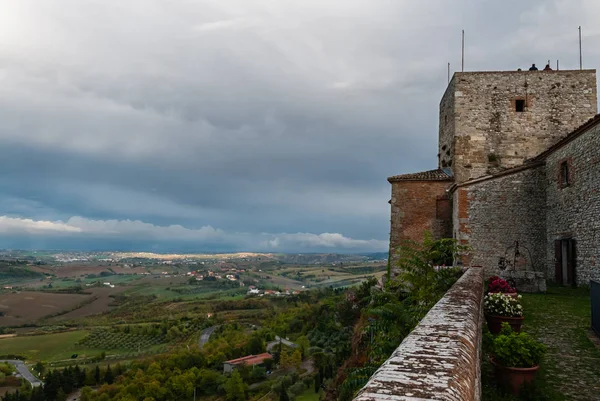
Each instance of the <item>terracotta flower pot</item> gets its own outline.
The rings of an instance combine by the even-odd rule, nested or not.
[[[519,333],[525,317],[517,317],[495,316],[486,314],[485,316],[490,332],[495,335],[500,333],[501,327],[503,322],[507,322],[512,328],[515,332]]]
[[[518,396],[521,388],[524,384],[528,384],[533,382],[540,365],[528,368],[516,368],[503,366],[497,363],[493,359],[489,359],[495,369],[495,374],[497,382],[506,386],[512,394]]]

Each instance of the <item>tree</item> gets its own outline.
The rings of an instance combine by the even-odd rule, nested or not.
[[[94,375],[95,381],[97,385],[100,384],[100,377],[101,379],[100,369],[98,365],[96,365],[95,369],[95,373]]]
[[[92,392],[92,388],[87,386],[85,387],[83,387],[81,391],[80,401],[90,401],[90,396]]]
[[[178,327],[176,326],[172,326],[167,332],[166,338],[170,341],[174,340],[181,336],[181,333]]]
[[[282,385],[280,394],[279,401],[290,401],[289,396],[288,396],[286,387],[283,385]]]
[[[114,376],[111,369],[110,365],[108,365],[105,373],[104,380],[107,384],[113,384],[114,380]]]
[[[266,358],[268,359],[263,360],[263,364],[266,370],[271,371],[273,367],[274,361],[274,360],[270,358]]]
[[[439,240],[433,240],[431,233],[426,232],[422,243],[411,241],[406,241],[400,246],[399,251],[400,258],[398,262],[399,273],[397,277],[390,280],[386,285],[388,290],[397,289],[407,297],[407,303],[410,304],[415,323],[421,320],[429,310],[443,295],[456,280],[459,276],[460,270],[456,268],[440,268],[436,267],[459,259],[470,252],[470,247],[459,244],[457,239],[444,238]]]
[[[262,353],[265,351],[265,345],[263,340],[257,335],[253,335],[250,339],[246,347],[247,353],[250,354],[254,355]]]
[[[302,355],[300,351],[298,349],[294,351],[290,358],[290,363],[294,368],[299,369],[302,363]]]
[[[65,401],[67,400],[67,396],[63,390],[64,389],[60,388],[57,393],[56,396],[56,401]]]
[[[246,399],[245,392],[245,386],[239,373],[235,369],[232,373],[230,378],[226,381],[224,386],[226,394],[226,399],[229,401],[243,401]]]
[[[36,370],[37,371],[39,375],[43,375],[45,368],[44,364],[40,361],[38,361],[34,366],[34,370]]]
[[[314,387],[315,393],[319,393],[321,386],[322,381],[321,380],[321,376],[319,371],[315,376],[314,381]]]
[[[291,367],[292,366],[292,362],[291,357],[288,353],[287,350],[282,350],[281,354],[279,356],[279,365],[282,369],[286,369]]]
[[[302,358],[304,359],[308,357],[309,353],[310,343],[307,337],[303,335],[303,336],[298,337],[295,342],[297,343],[302,354]]]

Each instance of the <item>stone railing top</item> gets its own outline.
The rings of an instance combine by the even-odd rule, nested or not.
[[[480,400],[480,349],[483,288],[483,268],[471,267],[464,274],[405,339],[386,362],[382,365],[358,394],[354,401],[405,401],[448,400],[464,401]]]

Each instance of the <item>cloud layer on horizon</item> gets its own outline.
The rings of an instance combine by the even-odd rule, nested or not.
[[[195,229],[186,228],[180,225],[160,226],[136,220],[92,220],[76,216],[70,218],[66,221],[46,221],[0,216],[0,238],[8,236],[13,239],[21,237],[38,237],[52,236],[63,241],[68,240],[75,235],[80,241],[83,237],[91,241],[111,239],[121,240],[126,244],[127,238],[134,238],[136,243],[147,242],[146,248],[157,249],[163,243],[163,250],[174,247],[180,249],[195,249],[199,251],[211,251],[207,246],[240,251],[287,252],[300,250],[307,251],[320,251],[343,250],[357,252],[379,252],[386,249],[387,242],[375,240],[358,240],[346,237],[338,233],[323,233],[319,234],[307,233],[230,233],[208,226]]]
[[[446,62],[455,70],[460,62],[460,30],[466,29],[466,70],[513,70],[560,59],[562,69],[578,68],[577,26],[583,25],[584,66],[593,68],[600,63],[600,28],[596,25],[600,4],[591,0],[554,0],[489,2],[469,1],[308,0],[303,2],[276,0],[228,0],[119,2],[115,0],[88,0],[83,8],[79,0],[22,1],[6,3],[0,16],[0,216],[0,247],[43,247],[110,248],[120,245],[174,247],[179,240],[204,248],[256,250],[270,245],[291,251],[385,249],[389,230],[389,187],[386,176],[436,167],[437,107],[446,84]]]

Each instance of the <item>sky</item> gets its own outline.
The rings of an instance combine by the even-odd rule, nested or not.
[[[461,29],[465,30],[465,70],[513,70],[560,59],[561,69],[578,68],[578,25],[582,26],[584,68],[600,67],[600,3],[595,0],[490,1],[486,0],[128,0],[18,0],[0,4],[0,248],[98,250],[309,252],[382,252],[388,248],[390,186],[387,176],[437,168],[438,105],[447,83],[447,62],[453,71],[460,68]]]

